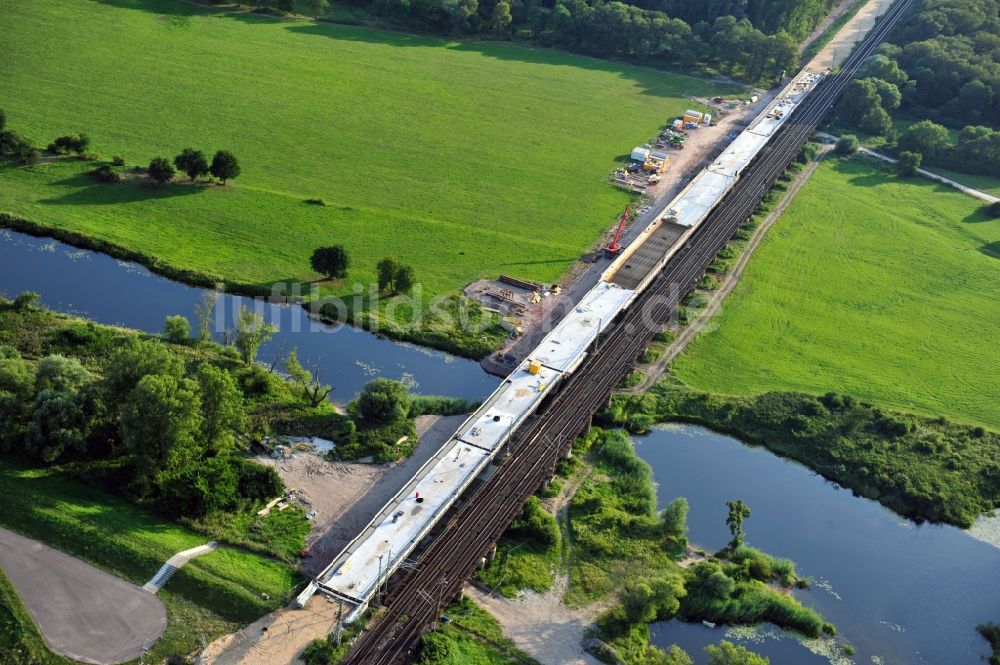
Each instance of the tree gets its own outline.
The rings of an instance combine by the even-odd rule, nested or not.
[[[498,38],[503,38],[507,32],[508,27],[512,21],[511,8],[508,0],[497,0],[494,6],[490,22],[491,28]]]
[[[415,281],[415,276],[412,267],[404,265],[400,267],[395,276],[395,293],[406,293],[410,291],[414,285]]]
[[[384,423],[394,422],[407,417],[412,401],[406,385],[398,381],[382,378],[377,378],[367,384],[358,399],[358,408],[361,415],[367,420]]]
[[[888,111],[896,110],[900,106],[902,98],[901,92],[897,86],[893,84],[878,78],[871,78],[870,80],[879,96],[882,108]]]
[[[687,594],[683,577],[678,574],[654,579],[650,583],[655,598],[656,618],[661,619],[671,618],[679,611],[681,599]]]
[[[195,305],[195,312],[198,324],[198,339],[203,342],[211,339],[212,331],[212,315],[219,296],[218,291],[214,290],[205,290],[202,295],[201,302]]]
[[[900,151],[908,151],[922,154],[926,158],[931,160],[942,152],[949,144],[949,134],[947,128],[928,120],[923,120],[908,127],[899,138],[897,144]]]
[[[912,176],[916,175],[921,165],[923,156],[921,154],[908,151],[904,151],[899,154],[899,159],[897,165],[897,172],[902,176]]]
[[[310,405],[315,408],[325,400],[332,391],[332,387],[328,385],[323,385],[318,376],[314,378],[313,373],[303,367],[297,357],[297,351],[293,349],[286,360],[286,369],[293,382],[299,385],[303,392],[303,396]]]
[[[239,351],[244,362],[247,366],[251,366],[255,362],[260,346],[271,338],[277,331],[276,327],[265,322],[263,318],[243,304],[237,317],[235,346]]]
[[[866,114],[881,105],[881,98],[874,84],[871,79],[854,79],[846,86],[838,108],[840,117],[847,123],[855,123]]]
[[[402,265],[395,257],[390,256],[382,259],[377,265],[377,277],[379,292],[388,290],[392,293],[395,293],[395,280],[396,274]]]
[[[325,14],[326,10],[329,6],[329,0],[306,0],[306,6],[314,17],[317,17]]]
[[[721,570],[715,570],[708,575],[704,580],[705,588],[712,597],[723,600],[730,598],[735,588],[735,581]]]
[[[631,624],[646,624],[656,618],[656,608],[655,595],[651,587],[644,582],[639,582],[628,588],[621,598],[622,605],[626,620]]]
[[[237,158],[231,152],[223,150],[219,150],[215,154],[211,163],[210,170],[211,174],[222,181],[224,186],[228,179],[232,179],[238,177],[240,173],[240,169]]]
[[[708,665],[769,665],[770,662],[768,658],[761,656],[749,650],[742,646],[737,646],[728,641],[722,640],[718,646],[714,645],[709,645],[704,648],[708,656]]]
[[[735,549],[742,545],[744,536],[743,529],[743,522],[750,516],[751,512],[748,506],[741,500],[731,500],[726,503],[729,510],[726,523],[730,530],[733,538],[730,544],[730,549]]]
[[[20,444],[28,423],[29,409],[34,391],[35,379],[34,372],[22,358],[17,350],[10,346],[0,345],[0,451],[10,450],[14,446]]]
[[[326,275],[329,279],[342,278],[346,276],[349,265],[349,256],[345,248],[341,245],[335,245],[331,246],[317,248],[313,253],[310,260],[310,264],[313,270],[319,273]]]
[[[161,185],[171,180],[175,176],[175,171],[172,165],[166,158],[160,157],[154,157],[150,162],[147,170],[150,178],[156,183]]]
[[[838,140],[835,147],[835,153],[842,156],[853,154],[858,150],[860,143],[856,136],[852,134],[843,134]]]
[[[202,417],[200,432],[209,454],[214,455],[227,454],[235,448],[234,432],[246,426],[247,420],[243,396],[234,378],[228,371],[204,362],[197,367],[194,377],[199,386],[201,398],[201,413]]]
[[[181,153],[174,158],[174,164],[180,171],[185,173],[193,183],[199,177],[209,174],[209,165],[203,152],[190,148],[185,148]]]
[[[37,394],[32,407],[32,418],[25,435],[25,443],[28,451],[51,463],[59,458],[67,449],[82,453],[86,448],[86,443],[92,427],[93,415],[96,411],[96,404],[91,398],[91,393],[85,389],[77,390],[60,390],[52,388],[44,388]]]
[[[181,344],[187,342],[189,338],[191,326],[189,320],[184,315],[170,315],[165,318],[164,327],[164,334],[167,339],[174,343]]]
[[[194,463],[197,458],[197,435],[201,425],[200,400],[197,384],[190,380],[164,374],[150,374],[141,379],[125,400],[119,422],[122,442],[135,457],[137,468],[134,488],[141,496],[148,496],[156,476],[163,471],[174,471]]]
[[[150,340],[142,340],[133,338],[117,349],[104,368],[103,379],[105,396],[104,402],[109,405],[120,406],[142,378],[150,374],[169,375],[178,380],[183,376],[184,363],[164,345]]]
[[[857,123],[860,129],[869,134],[877,136],[882,136],[891,134],[893,126],[891,118],[885,109],[878,105],[863,115]]]
[[[687,518],[689,506],[687,500],[683,497],[678,497],[670,502],[663,510],[661,514],[663,522],[663,529],[666,536],[672,539],[680,539],[685,537],[687,532]]]
[[[35,387],[38,391],[48,389],[64,392],[77,392],[95,380],[94,375],[88,370],[76,358],[69,358],[56,354],[43,357],[38,363],[35,375]]]

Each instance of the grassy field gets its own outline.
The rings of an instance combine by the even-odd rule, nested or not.
[[[165,519],[139,509],[115,497],[71,479],[54,470],[32,469],[8,458],[0,461],[0,524],[90,562],[136,584],[144,584],[173,553],[205,543],[206,538]],[[168,610],[169,628],[150,654],[157,661],[171,654],[188,654],[206,640],[232,631],[282,604],[298,578],[290,566],[239,550],[224,547],[191,562],[178,572],[158,594]]]
[[[922,179],[902,180],[879,167],[858,159],[829,162],[821,166],[759,248],[725,306],[716,331],[700,336],[675,363],[676,376],[693,387],[726,394],[756,393],[771,390],[797,390],[816,394],[833,390],[910,412],[953,417],[962,422],[1000,427],[1000,395],[994,368],[1000,365],[1000,348],[993,341],[1000,323],[1000,221],[986,219],[980,201]]]
[[[316,246],[343,242],[354,264],[340,290],[349,294],[352,281],[373,282],[375,262],[391,253],[413,266],[426,294],[452,292],[475,277],[505,273],[540,281],[555,281],[612,223],[628,196],[601,182],[622,156],[688,105],[683,95],[732,93],[734,88],[654,71],[551,52],[500,45],[453,42],[326,24],[268,18],[197,7],[174,0],[40,0],[7,6],[0,15],[0,86],[9,126],[44,146],[59,134],[87,132],[100,156],[123,155],[128,165],[145,165],[154,154],[171,157],[187,146],[233,150],[244,170],[234,187],[104,185],[81,175],[89,165],[73,161],[0,169],[0,210],[118,243],[172,265],[251,285],[315,277],[307,263]],[[326,207],[304,204],[309,197],[325,198]]]

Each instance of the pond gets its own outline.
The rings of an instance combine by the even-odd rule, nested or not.
[[[653,625],[652,640],[661,647],[677,642],[700,663],[707,661],[702,647],[726,638],[770,657],[773,664],[816,662],[951,665],[982,663],[989,645],[975,630],[976,624],[1000,621],[1000,549],[954,527],[912,523],[873,501],[860,498],[796,463],[775,456],[766,450],[699,427],[668,425],[635,439],[638,454],[653,466],[660,506],[681,495],[689,499],[689,537],[693,545],[710,552],[722,548],[731,537],[725,524],[727,499],[743,499],[753,512],[745,524],[746,542],[771,554],[796,561],[800,575],[813,579],[812,588],[794,593],[800,601],[817,609],[857,651],[849,659],[830,639],[805,643],[770,626],[751,630],[667,622]]]
[[[480,400],[494,390],[500,380],[485,373],[477,362],[410,344],[399,343],[347,326],[330,326],[311,320],[302,306],[268,304],[258,300],[223,294],[216,304],[216,337],[220,340],[225,327],[232,328],[235,315],[243,304],[256,309],[280,330],[261,350],[259,359],[268,363],[277,355],[296,349],[300,360],[310,369],[318,368],[323,381],[335,387],[330,400],[342,404],[351,400],[367,382],[378,376],[405,381],[414,392]],[[105,324],[119,325],[152,333],[162,332],[165,316],[183,313],[195,324],[195,308],[203,298],[204,291],[154,274],[142,266],[54,241],[0,229],[0,293],[10,298],[25,290],[38,292],[47,308],[77,315]]]

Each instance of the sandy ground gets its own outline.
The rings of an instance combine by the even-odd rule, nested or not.
[[[0,527],[0,564],[37,625],[46,643],[52,651],[85,663],[108,664],[134,660],[161,637],[167,626],[166,610],[158,598],[134,585],[67,554]]]
[[[894,0],[870,0],[837,34],[804,68],[814,72],[822,72],[839,65],[847,58],[857,42],[864,37],[873,26],[878,18],[888,10]]]
[[[268,614],[234,634],[225,636],[211,643],[195,661],[200,665],[283,665],[303,662],[297,657],[312,640],[324,637],[332,631],[337,622],[338,606],[321,596],[314,596],[303,609],[284,608]]]
[[[600,661],[584,651],[582,645],[585,631],[596,616],[596,610],[568,608],[561,600],[566,590],[567,579],[562,577],[557,580],[552,589],[544,594],[528,592],[516,599],[510,599],[489,595],[471,585],[466,585],[465,592],[495,617],[503,626],[505,635],[514,641],[517,646],[544,665],[600,665]]]

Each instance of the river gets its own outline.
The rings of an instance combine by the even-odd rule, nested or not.
[[[202,301],[204,290],[164,278],[135,263],[117,260],[101,253],[78,249],[56,241],[0,229],[0,293],[10,298],[27,289],[40,293],[44,305],[54,310],[77,315],[102,323],[138,329],[151,333],[161,332],[166,315],[184,314],[195,324],[195,306]],[[280,330],[261,350],[259,359],[269,363],[277,354],[296,349],[302,363],[312,369],[318,368],[323,381],[335,387],[330,399],[341,405],[351,400],[371,378],[383,377],[405,381],[415,393],[452,396],[479,401],[494,390],[499,380],[485,373],[477,362],[410,344],[399,343],[347,326],[330,326],[311,320],[301,306],[268,304],[248,298],[222,294],[216,305],[217,336],[234,321],[235,314],[243,304],[255,308]]]
[[[637,453],[653,467],[660,506],[681,495],[689,499],[689,537],[693,545],[711,552],[724,546],[731,537],[725,524],[726,500],[742,498],[753,511],[745,525],[747,543],[774,555],[795,560],[800,575],[814,580],[811,589],[793,592],[800,601],[817,609],[857,651],[849,659],[829,640],[810,641],[808,645],[769,626],[751,630],[667,622],[653,625],[652,640],[658,645],[680,644],[699,664],[707,661],[702,647],[726,638],[768,656],[775,665],[824,662],[853,663],[954,665],[982,663],[990,648],[974,628],[979,623],[1000,621],[1000,550],[955,527],[912,523],[873,501],[858,497],[796,463],[775,456],[766,450],[699,427],[668,425],[636,439]]]

